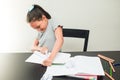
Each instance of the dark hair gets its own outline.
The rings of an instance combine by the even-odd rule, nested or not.
[[[42,19],[42,15],[45,15],[47,19],[51,19],[51,18],[50,14],[43,9],[43,8],[38,5],[34,4],[32,7],[32,8],[29,12],[28,10],[27,17],[27,22],[29,22]]]

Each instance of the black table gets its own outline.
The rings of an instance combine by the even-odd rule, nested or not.
[[[44,73],[46,69],[46,67],[42,66],[43,65],[29,63],[25,63],[25,60],[33,53],[10,53],[12,54],[8,53],[0,53],[0,80],[40,80],[40,79]],[[120,63],[120,51],[94,51],[96,52],[92,51],[94,52],[71,52],[72,56],[79,55],[94,56],[98,56],[96,55],[101,54],[108,57],[115,59],[115,63],[114,61],[115,65],[116,63]],[[115,66],[117,67],[114,67],[116,71],[117,72],[113,73],[113,78],[114,76],[115,80],[119,80],[120,78],[120,66]],[[53,80],[83,80],[81,79],[75,78],[62,76],[60,77],[54,77]],[[104,60],[101,60],[103,65],[104,68]],[[109,73],[109,68],[107,69],[105,68],[108,73]],[[105,79],[105,80],[109,80],[106,76]],[[101,78],[100,80],[102,80]]]

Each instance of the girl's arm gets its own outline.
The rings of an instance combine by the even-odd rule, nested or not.
[[[37,46],[39,45],[39,40],[37,39],[35,39],[32,49],[33,53],[34,51],[38,51],[44,54],[45,54],[45,53],[48,49],[48,48],[44,46],[45,47],[41,47]]]
[[[49,58],[54,59],[54,58],[58,52],[61,48],[63,44],[64,39],[63,38],[62,27],[60,26],[57,28],[56,28],[55,32],[56,40],[52,51],[50,56],[49,57]]]
[[[39,47],[38,46],[39,42],[38,39],[35,39],[33,45],[32,49],[30,50],[35,51],[37,51],[35,50],[39,51]]]
[[[51,54],[48,58],[48,59],[43,62],[44,67],[45,66],[49,66],[53,63],[52,62],[54,59],[56,55],[61,48],[64,40],[63,39],[62,27],[60,26],[56,28],[55,33],[56,39],[52,52],[51,50]]]

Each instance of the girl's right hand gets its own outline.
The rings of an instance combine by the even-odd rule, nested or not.
[[[41,47],[36,46],[32,47],[32,50],[31,48],[32,52],[37,51],[38,51],[44,54],[48,51],[48,48],[44,46],[45,47]]]
[[[42,47],[40,47],[40,52],[44,54],[46,54],[48,50],[48,48],[44,46]]]
[[[39,46],[33,46],[31,50],[32,52],[36,51],[40,51],[38,47]]]

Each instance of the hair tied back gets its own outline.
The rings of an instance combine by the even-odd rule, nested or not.
[[[33,10],[34,6],[33,4],[32,6],[30,6],[28,10],[29,12]]]

